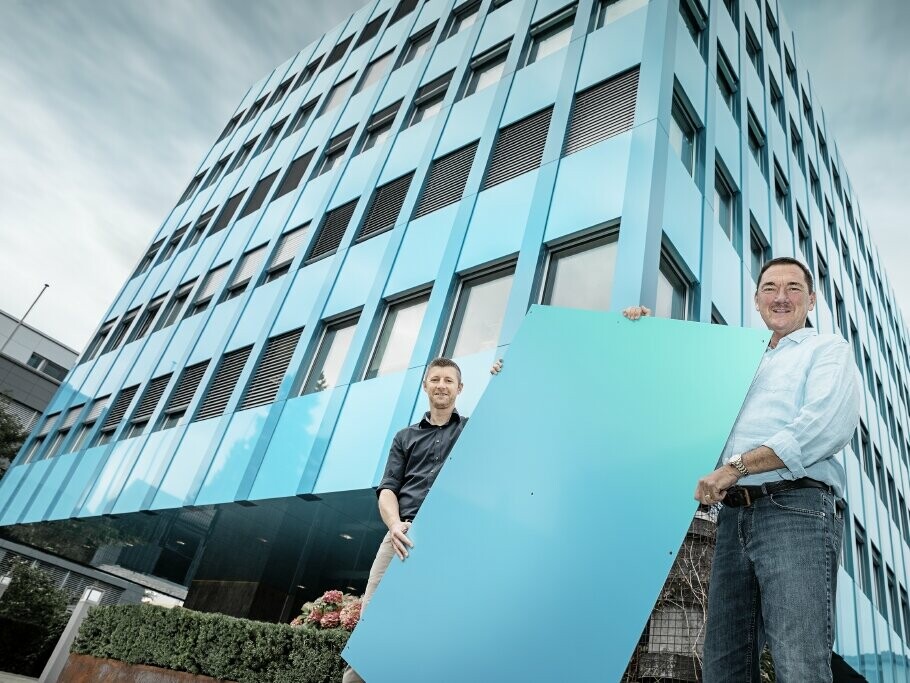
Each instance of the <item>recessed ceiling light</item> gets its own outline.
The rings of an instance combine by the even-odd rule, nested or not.
[[[306,587],[303,585],[298,584],[297,587],[301,589],[305,589]]]
[[[176,544],[181,545],[186,545],[186,543],[185,542],[181,540],[177,540],[176,543]]]
[[[339,536],[343,539],[347,540],[351,540],[354,538],[350,535],[345,533],[343,533]]]
[[[259,537],[257,540],[263,543],[268,543],[268,540],[265,538]]]

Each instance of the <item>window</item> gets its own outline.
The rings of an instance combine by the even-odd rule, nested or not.
[[[766,6],[766,24],[768,32],[772,42],[777,50],[780,51],[780,37],[778,23],[771,11],[770,6]]]
[[[167,402],[161,415],[158,429],[168,429],[178,425],[184,416],[209,365],[209,360],[188,367],[184,369],[173,392]]]
[[[830,165],[827,144],[824,137],[821,132],[820,127],[818,130],[818,143],[819,151],[823,161],[826,168]]]
[[[648,0],[599,0],[595,4],[593,30],[598,29],[638,9],[647,5]]]
[[[679,5],[680,15],[684,25],[692,38],[699,53],[703,53],[703,38],[705,26],[705,21],[696,5],[688,0],[680,0]]]
[[[423,56],[430,48],[433,31],[435,28],[435,24],[428,27],[422,31],[410,37],[404,52],[399,66],[402,66]]]
[[[797,223],[799,247],[811,269],[812,266],[812,257],[813,253],[811,236],[808,223],[804,217],[801,210],[797,206]]]
[[[136,307],[125,313],[120,322],[115,329],[104,351],[106,353],[117,349],[126,337],[128,331],[138,315],[139,307]]]
[[[460,200],[470,172],[478,144],[474,142],[433,161],[429,169],[421,197],[413,218],[418,218],[456,202]]]
[[[723,170],[719,157],[715,164],[715,181],[714,204],[715,215],[721,228],[733,245],[737,246],[736,232],[737,222],[737,207],[738,193],[733,189],[733,185]]]
[[[261,207],[264,202],[267,195],[279,172],[277,170],[258,181],[250,197],[238,217],[239,220],[253,213]]]
[[[882,560],[880,552],[873,543],[872,548],[872,576],[874,583],[874,602],[880,613],[887,619],[888,615],[884,576]]]
[[[83,361],[92,361],[96,356],[113,328],[116,321],[112,320],[105,323],[94,337],[84,353]]]
[[[355,49],[364,44],[377,35],[380,29],[387,12],[383,12],[382,14],[369,21],[364,27],[354,45]]]
[[[242,256],[238,265],[228,285],[224,296],[224,300],[228,300],[239,296],[246,290],[247,286],[255,274],[257,274],[264,258],[267,246],[264,245],[247,252]]]
[[[805,121],[807,125],[810,130],[814,128],[814,121],[812,107],[804,89],[802,92],[802,98],[804,117]]]
[[[316,101],[314,100],[303,105],[299,108],[285,134],[286,138],[305,126],[316,106]]]
[[[721,98],[727,106],[735,120],[738,116],[738,80],[726,55],[718,43],[718,55],[716,80]]]
[[[792,224],[789,196],[789,184],[775,157],[774,165],[775,169],[774,180],[775,202],[782,213],[788,225]]]
[[[376,188],[371,204],[357,238],[359,240],[363,240],[392,228],[397,221],[414,175],[413,172]]]
[[[826,198],[824,203],[825,207],[825,213],[826,223],[829,233],[831,236],[834,247],[836,250],[838,243],[838,231],[835,220],[834,214]]]
[[[194,226],[189,238],[183,249],[184,250],[195,245],[200,241],[208,226],[218,207],[216,207],[201,215]]]
[[[104,396],[93,401],[88,413],[84,419],[82,424],[77,431],[73,442],[70,448],[70,452],[79,452],[88,442],[89,437],[95,426],[97,421],[107,404],[110,396]]]
[[[322,391],[335,386],[338,382],[342,366],[352,342],[358,320],[356,316],[326,325],[315,357],[301,393],[306,394]]]
[[[154,262],[158,252],[165,240],[158,240],[152,244],[138,265],[134,274],[133,277],[140,275],[148,271],[151,266]]]
[[[270,282],[281,277],[289,271],[291,264],[304,240],[308,231],[309,222],[296,228],[284,234],[280,238],[266,270],[264,282]]]
[[[34,439],[23,458],[23,462],[30,462],[38,452],[60,416],[59,412],[47,416],[42,426],[40,431]],[[52,444],[52,448],[56,446],[56,444]]]
[[[819,210],[822,211],[822,198],[819,179],[814,167],[811,161],[809,161],[809,170],[810,190],[812,195]]]
[[[253,346],[247,346],[236,350],[225,353],[222,357],[218,367],[207,389],[204,397],[193,421],[199,421],[220,416],[224,413]]]
[[[201,189],[206,189],[215,183],[219,178],[227,166],[229,157],[224,157],[213,167]]]
[[[550,305],[595,310],[608,310],[615,272],[618,232],[613,231],[583,238],[555,248],[551,251],[545,277],[541,303]]]
[[[393,303],[388,305],[378,338],[365,374],[364,379],[369,379],[407,369],[426,309],[430,293],[424,293],[417,296]]]
[[[805,159],[802,139],[791,118],[790,125],[791,150],[795,158],[800,169],[805,173]]]
[[[156,331],[168,327],[179,319],[184,306],[196,281],[195,279],[181,285],[174,293],[171,299],[168,303],[156,327]]]
[[[770,100],[772,107],[782,128],[785,128],[785,108],[783,95],[773,75],[769,71]]]
[[[112,440],[114,434],[119,426],[121,421],[132,401],[140,385],[135,385],[121,390],[107,414],[99,432],[95,438],[94,446],[106,444]]]
[[[503,72],[511,43],[511,41],[506,41],[472,60],[470,65],[471,71],[469,80],[464,93],[465,97],[496,83],[500,80]]]
[[[838,199],[842,201],[842,194],[843,192],[841,179],[838,171],[836,167],[832,165],[832,175],[835,188],[835,192]]]
[[[312,80],[319,68],[322,56],[320,56],[306,66],[302,71],[300,75],[293,85],[292,92],[294,91],[304,84]]]
[[[737,0],[723,0],[724,5],[726,8],[728,13],[734,24],[734,26],[738,27],[739,13],[738,8],[738,4]]]
[[[794,94],[798,94],[798,82],[796,68],[788,49],[785,46],[785,69],[787,78],[793,90]]]
[[[375,83],[380,79],[387,69],[391,61],[393,55],[393,51],[389,51],[368,64],[360,81],[355,90],[355,94],[361,92]]]
[[[477,20],[479,13],[479,2],[469,2],[454,10],[447,30],[441,39],[444,40],[454,36],[464,29],[473,25]]]
[[[639,71],[637,67],[626,72],[610,78],[580,92],[575,95],[569,124],[562,153],[564,157],[631,129],[634,121]]]
[[[27,364],[32,367],[38,370],[44,374],[58,381],[63,381],[69,371],[62,366],[36,353],[32,353],[30,358]]]
[[[46,458],[51,458],[65,452],[73,452],[72,447],[64,451],[63,449],[65,442],[85,405],[81,404],[68,409],[65,418],[59,426],[57,432],[46,453]]]
[[[280,84],[273,93],[272,98],[270,99],[266,108],[268,108],[283,100],[289,91],[292,84],[293,78],[289,78]]]
[[[390,20],[389,24],[390,26],[406,16],[416,8],[419,3],[419,0],[400,0]]]
[[[254,119],[262,109],[266,100],[269,95],[265,95],[257,100],[249,109],[246,116],[243,120],[244,125]]]
[[[216,142],[220,142],[229,136],[236,128],[244,112],[241,112],[232,117],[220,135]]]
[[[246,189],[244,189],[229,198],[221,212],[213,225],[210,235],[218,232],[227,227],[245,195]]]
[[[826,263],[820,252],[817,252],[818,282],[818,291],[822,294],[826,301],[830,303],[831,299],[830,284],[828,273],[828,268]]]
[[[188,223],[177,230],[168,241],[158,260],[159,264],[164,262],[173,256],[177,251],[178,247],[189,227]]]
[[[44,436],[38,436],[33,438],[30,444],[25,450],[21,459],[21,463],[26,463],[31,462],[43,444],[46,437]]]
[[[669,138],[671,147],[676,150],[677,155],[681,160],[688,173],[695,178],[696,161],[697,129],[693,121],[679,100],[675,98],[671,112]]]
[[[863,528],[858,521],[854,518],[855,536],[855,545],[856,551],[855,555],[856,577],[856,581],[868,597],[872,598],[872,591],[871,578],[869,573],[868,554],[866,536]]]
[[[390,135],[394,121],[401,104],[401,100],[373,114],[367,123],[365,133],[359,149],[358,153],[366,151],[383,143]]]
[[[545,146],[553,109],[549,107],[500,129],[490,157],[490,162],[481,189],[488,189],[539,167]]]
[[[570,42],[575,15],[576,5],[572,6],[540,22],[530,28],[528,48],[522,66],[527,66],[565,47]]]
[[[446,357],[460,357],[496,347],[514,275],[514,266],[509,266],[462,280],[442,355]]]
[[[746,23],[746,49],[749,60],[753,65],[761,81],[764,81],[762,48],[760,43],[748,21]]]
[[[279,138],[287,118],[284,118],[269,128],[259,147],[256,152],[257,156],[271,148]]]
[[[191,197],[199,188],[205,175],[205,170],[203,172],[194,177],[183,193],[178,201],[178,205],[181,204]]]
[[[316,150],[311,150],[298,157],[290,164],[275,194],[271,200],[274,201],[297,188],[302,180]]]
[[[188,311],[186,317],[191,317],[206,310],[215,293],[219,291],[224,280],[226,278],[229,264],[227,263],[209,271],[198,292],[192,306]]]
[[[750,152],[761,170],[763,176],[767,179],[768,175],[768,169],[767,152],[765,148],[765,137],[764,132],[750,107],[748,113],[748,144]]]
[[[130,342],[143,338],[148,332],[152,325],[166,297],[166,294],[153,299],[146,308],[139,320],[139,322],[129,337]]]
[[[313,245],[307,258],[307,263],[320,258],[334,253],[339,247],[358,202],[359,198],[337,207],[326,213],[317,235],[313,238]]]
[[[446,92],[453,72],[449,72],[419,88],[415,96],[413,107],[407,126],[411,126],[433,116],[441,111]]]
[[[751,259],[750,263],[752,276],[757,282],[760,271],[769,258],[769,248],[757,226],[753,223],[750,229],[750,253]]]
[[[910,637],[910,600],[908,600],[908,595],[906,590],[901,585],[900,590],[901,612],[903,627],[903,631],[906,637]]]
[[[162,396],[165,389],[170,381],[173,374],[169,373],[150,381],[138,405],[131,418],[129,426],[123,438],[130,438],[141,435],[144,431]]]
[[[691,305],[690,284],[665,250],[661,253],[661,259],[659,267],[655,311],[655,316],[683,320],[689,319]]]
[[[328,54],[323,63],[322,70],[324,71],[339,61],[345,54],[353,36],[349,36],[337,44],[336,44]]]
[[[302,327],[271,338],[266,344],[258,365],[251,376],[238,410],[244,410],[273,402],[277,394],[302,332]]]
[[[332,87],[328,95],[321,110],[321,114],[325,114],[340,105],[347,97],[353,85],[354,76],[351,76]]]
[[[845,305],[842,295],[835,284],[834,289],[835,311],[837,324],[843,335],[846,337],[847,333],[847,325]]]
[[[348,145],[354,134],[355,128],[354,126],[329,140],[321,162],[317,168],[315,174],[317,176],[324,174],[337,167],[341,162],[344,157]]]

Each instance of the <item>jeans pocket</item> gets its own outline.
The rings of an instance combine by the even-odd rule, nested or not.
[[[829,501],[828,498],[832,498],[831,494],[826,491],[819,489],[805,488],[807,489],[793,489],[769,495],[770,502],[777,509],[791,513],[819,518],[825,518],[827,514],[826,509],[833,507],[833,500]]]

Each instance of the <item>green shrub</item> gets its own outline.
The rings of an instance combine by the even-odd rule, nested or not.
[[[132,664],[143,664],[246,683],[327,683],[339,680],[344,668],[340,654],[350,634],[342,630],[315,630],[234,618],[219,614],[196,612],[180,608],[169,609],[146,605],[120,605],[92,609],[83,624],[72,648],[74,653],[118,660]]]

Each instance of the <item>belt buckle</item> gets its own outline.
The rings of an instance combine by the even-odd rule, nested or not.
[[[728,491],[724,501],[731,507],[749,507],[753,503],[749,492],[746,488],[737,486]]]

